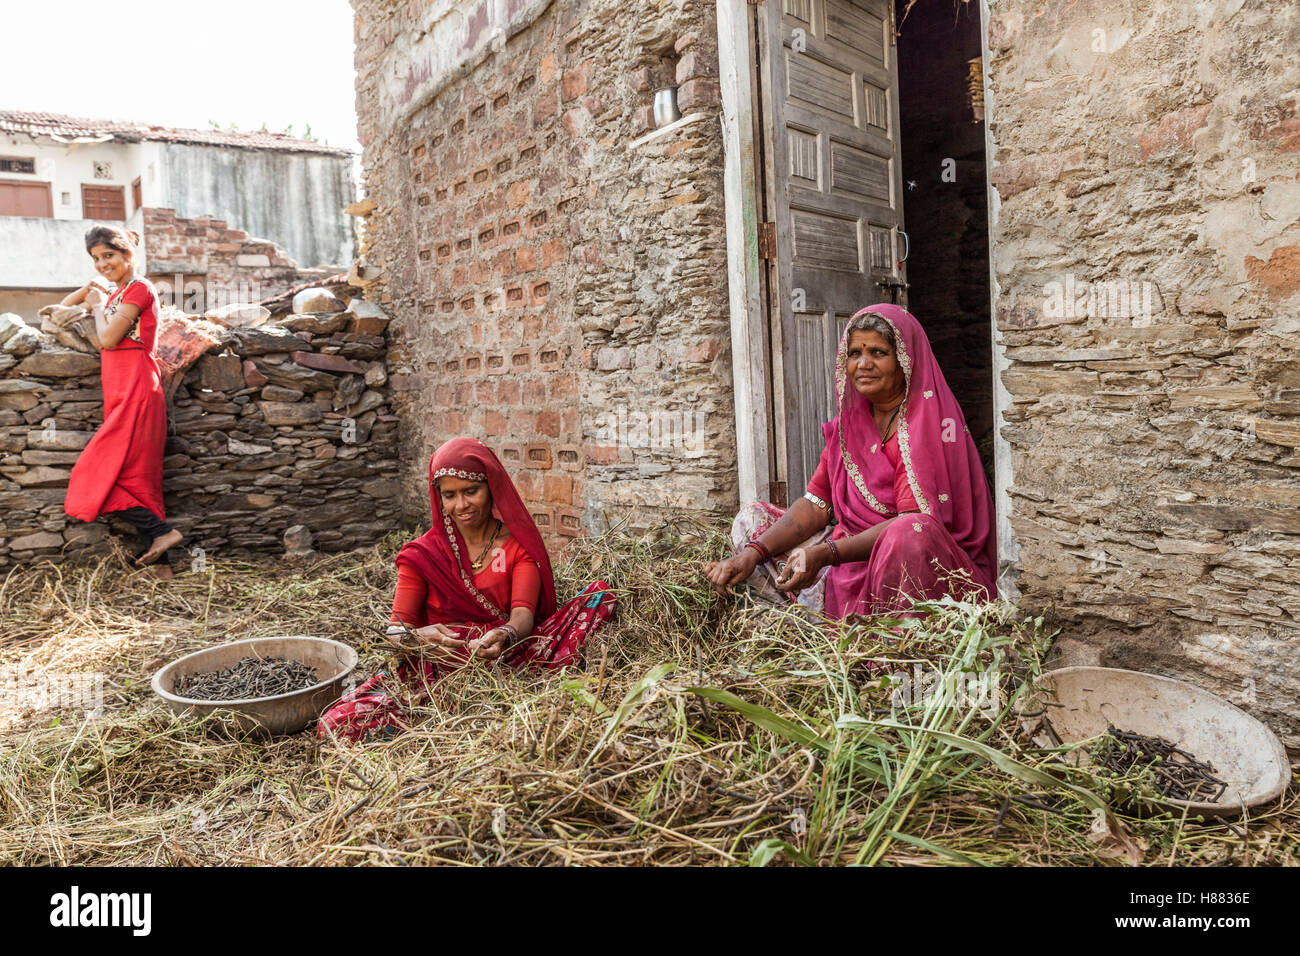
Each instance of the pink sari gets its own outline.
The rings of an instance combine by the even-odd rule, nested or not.
[[[996,595],[996,548],[992,500],[980,459],[958,402],[947,385],[919,321],[901,307],[881,303],[859,311],[881,316],[894,330],[898,358],[906,378],[906,394],[897,424],[897,453],[920,512],[898,515],[895,503],[895,468],[882,444],[869,402],[847,383],[846,358],[848,329],[840,340],[836,365],[838,416],[824,426],[837,539],[862,533],[880,523],[893,519],[876,540],[869,561],[847,563],[830,569],[826,579],[825,611],[831,617],[905,611],[913,601],[937,599],[946,594],[985,600]]]

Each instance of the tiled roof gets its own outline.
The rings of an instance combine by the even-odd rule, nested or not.
[[[236,148],[351,156],[353,151],[342,147],[331,146],[278,133],[173,128],[127,121],[82,118],[49,113],[0,110],[0,132],[23,133],[35,136],[53,136],[65,139],[111,136],[116,140],[128,142],[169,142],[221,146]]]

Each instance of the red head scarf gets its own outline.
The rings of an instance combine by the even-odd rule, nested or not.
[[[879,303],[860,310],[853,318],[868,312],[880,316],[893,328],[898,360],[906,378],[906,393],[897,425],[898,446],[912,492],[921,511],[939,519],[976,568],[980,583],[996,596],[996,548],[992,500],[984,470],[960,406],[946,382],[919,321],[900,306]],[[839,414],[822,428],[825,440],[835,451],[830,466],[834,512],[849,534],[857,534],[897,514],[894,497],[894,470],[881,448],[880,433],[871,412],[871,404],[847,382],[846,357],[850,328],[846,327],[837,352],[836,383]],[[865,561],[832,569],[841,580],[865,573]],[[856,583],[847,581],[840,591],[851,594]]]
[[[540,567],[542,586],[536,618],[540,622],[554,613],[556,606],[553,570],[539,532],[500,460],[485,444],[475,439],[460,437],[446,442],[435,453],[430,461],[429,478],[433,526],[429,532],[404,546],[396,560],[415,569],[443,599],[447,610],[463,623],[494,623],[509,618],[509,608],[501,608],[474,586],[467,545],[452,519],[443,509],[437,482],[445,474],[468,480],[486,481],[492,498],[493,513]]]

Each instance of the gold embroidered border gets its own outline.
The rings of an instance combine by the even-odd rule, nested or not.
[[[115,318],[125,292],[133,285],[142,280],[134,278],[123,287],[115,291],[109,299],[105,309],[106,317],[109,321]],[[143,345],[140,335],[140,320],[144,314],[140,312],[122,338],[129,339]]]
[[[508,618],[508,615],[503,612],[485,595],[476,588],[464,568],[451,519],[447,513],[443,511],[444,525],[453,553],[455,564],[465,586],[471,594],[485,610],[499,618]]]
[[[865,501],[871,509],[885,516],[892,516],[896,513],[882,504],[869,490],[864,481],[857,464],[852,458],[847,446],[844,424],[844,417],[847,410],[844,403],[845,385],[847,376],[846,363],[847,342],[851,334],[852,319],[842,335],[836,359],[836,379],[837,399],[839,407],[839,434],[841,455],[850,478]],[[869,313],[875,316],[879,313]]]
[[[916,477],[912,461],[909,436],[907,426],[907,409],[912,377],[911,360],[900,331],[888,317],[882,316],[893,330],[899,362],[905,372],[905,396],[897,430],[899,449],[902,456],[910,487],[918,505],[925,514],[933,513]]]

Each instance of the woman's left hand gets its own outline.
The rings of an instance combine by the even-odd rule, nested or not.
[[[471,656],[490,660],[498,657],[508,648],[511,636],[508,631],[503,628],[496,628],[487,632],[479,638],[471,640],[465,645],[471,652]]]
[[[818,574],[828,562],[820,547],[815,546],[807,548],[802,547],[796,548],[782,561],[778,561],[778,576],[775,585],[778,590],[790,593],[799,591],[815,582]]]

